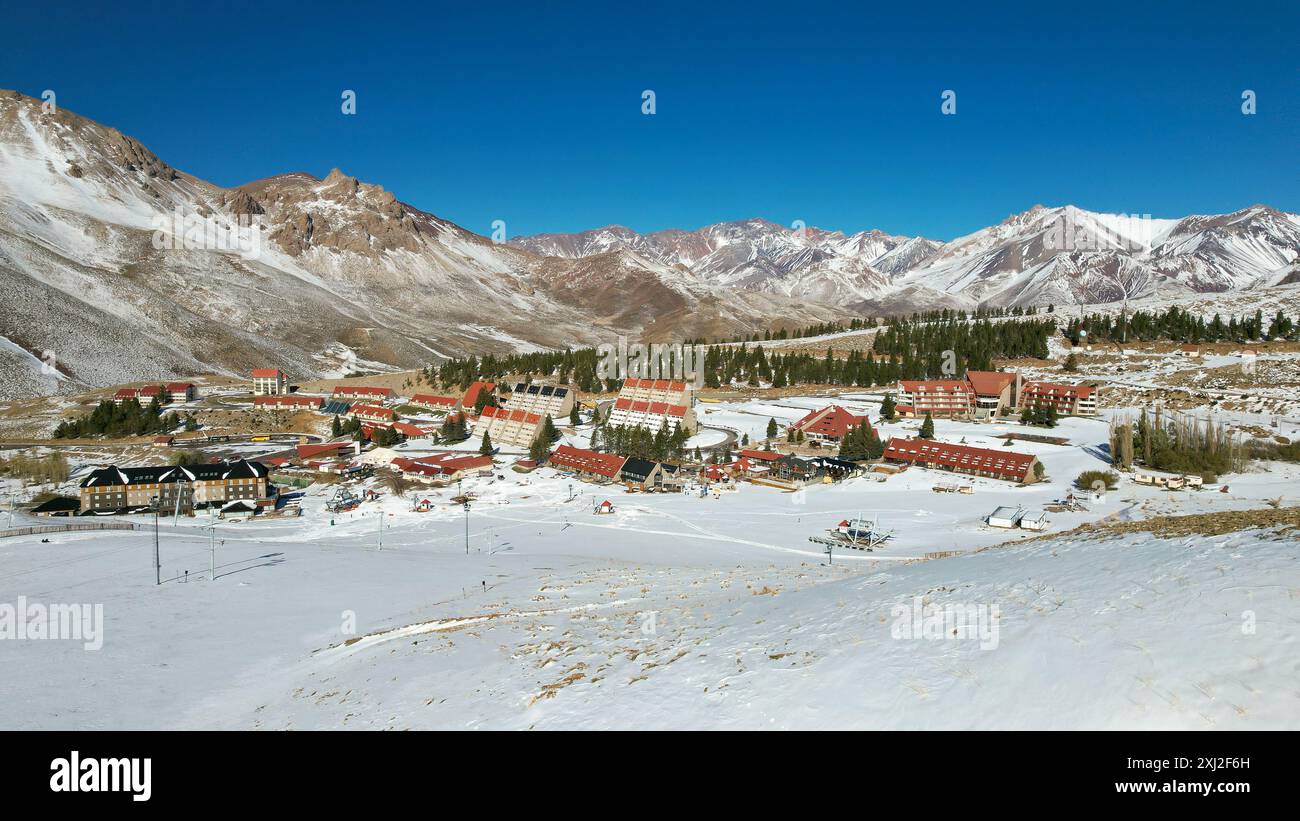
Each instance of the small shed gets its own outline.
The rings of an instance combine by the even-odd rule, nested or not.
[[[1038,532],[1045,531],[1048,527],[1049,523],[1045,512],[1041,511],[1033,511],[1023,515],[1020,520],[1020,527],[1024,529]]]
[[[1024,515],[1024,510],[1021,508],[1013,508],[1005,506],[1000,506],[993,511],[986,519],[987,524],[994,527],[1005,528],[1009,529],[1017,527],[1020,523]]]

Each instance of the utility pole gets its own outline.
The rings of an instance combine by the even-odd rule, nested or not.
[[[154,559],[156,582],[156,586],[161,584],[160,573],[160,557],[159,534],[159,511],[161,504],[161,500],[159,496],[155,496],[151,498],[151,506],[155,515],[154,540]]]
[[[210,506],[210,523],[209,527],[210,533],[210,581],[215,581],[215,526],[216,520],[214,507]]]
[[[382,552],[383,515],[384,515],[382,507],[378,510],[378,537],[377,550]]]

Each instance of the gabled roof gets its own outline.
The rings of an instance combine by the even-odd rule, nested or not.
[[[624,380],[624,387],[675,392],[682,392],[686,390],[688,384],[684,381],[661,379],[644,379],[629,377]]]
[[[867,422],[867,416],[857,416],[837,405],[831,405],[824,408],[812,411],[791,426],[806,433],[838,438],[842,437],[851,429]]]
[[[970,383],[964,380],[900,380],[900,384],[907,393],[934,393],[957,394],[969,394],[973,392]]]
[[[252,378],[274,378],[283,377],[287,378],[288,375],[276,368],[252,369]]]
[[[580,472],[591,473],[609,478],[617,477],[626,459],[614,454],[605,454],[561,444],[549,458],[550,465],[575,469]]]
[[[480,392],[485,390],[490,393],[495,390],[495,383],[482,381],[473,382],[463,395],[461,403],[463,407],[472,408],[476,405],[478,397]]]
[[[332,395],[336,396],[343,395],[348,395],[366,397],[388,397],[393,395],[393,390],[389,388],[345,385],[337,385],[333,390]]]
[[[1056,396],[1081,399],[1090,397],[1096,391],[1093,387],[1085,385],[1068,385],[1046,382],[1027,382],[1024,387],[1024,395],[1029,396]]]
[[[453,407],[458,404],[458,400],[454,397],[448,397],[429,394],[417,394],[411,397],[411,404],[416,404],[429,405],[437,407]]]
[[[772,451],[768,451],[752,449],[745,449],[740,451],[740,456],[753,460],[766,461],[776,461],[782,459],[782,454]]]

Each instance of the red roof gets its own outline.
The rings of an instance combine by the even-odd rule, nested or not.
[[[774,461],[782,458],[782,454],[773,451],[753,450],[746,449],[740,451],[740,456],[745,458],[762,461]]]
[[[1023,389],[1026,396],[1061,397],[1084,399],[1090,397],[1096,391],[1093,387],[1085,385],[1068,385],[1045,382],[1028,382]]]
[[[526,424],[535,425],[542,422],[543,416],[521,410],[514,410],[485,406],[481,416],[491,419],[499,418],[509,422],[521,422]]]
[[[957,394],[969,394],[973,392],[971,384],[963,380],[901,380],[900,384],[905,392],[912,393],[934,393]]]
[[[418,459],[402,458],[394,459],[391,464],[404,472],[433,477],[445,475],[449,476],[461,471],[491,467],[494,463],[491,457],[479,455],[458,456],[451,453],[444,453]]]
[[[614,408],[630,412],[683,417],[687,410],[686,406],[670,405],[664,402],[653,402],[642,400],[634,400],[627,398],[620,398],[615,401]]]
[[[150,385],[144,387],[139,390],[139,395],[142,396],[152,397],[161,395],[162,391],[162,387],[158,385]]]
[[[854,415],[845,409],[837,405],[831,405],[827,407],[812,411],[792,426],[807,433],[829,437],[842,438],[850,429],[867,423],[867,417]]]
[[[980,371],[967,371],[967,379],[976,394],[983,396],[995,396],[1001,394],[1003,390],[1015,380],[1016,372]]]
[[[278,369],[274,368],[264,368],[262,369],[254,369],[252,372],[252,378],[271,378],[286,377],[288,376]]]
[[[416,394],[411,399],[411,404],[424,405],[430,405],[438,407],[453,407],[458,404],[458,400],[453,397],[448,397],[425,394]]]
[[[676,392],[686,391],[687,383],[683,381],[679,381],[662,379],[642,379],[630,377],[624,380],[624,387],[643,388],[653,390],[660,390]]]
[[[333,442],[335,443],[311,444],[299,444],[296,449],[299,457],[304,459],[329,454],[337,454],[343,450],[354,447],[354,442]]]
[[[461,403],[464,408],[473,408],[477,402],[478,396],[481,390],[487,390],[489,393],[496,389],[495,383],[480,381],[476,381],[469,386],[464,395]]]
[[[1003,478],[1023,479],[1036,459],[1033,455],[1019,453],[1001,449],[991,449],[939,442],[933,440],[892,438],[885,449],[884,458],[902,461],[937,464],[962,470],[992,473]]]
[[[128,388],[123,388],[116,391],[115,396],[116,399],[124,399],[135,398],[138,396],[138,392],[134,389]]]
[[[169,393],[185,393],[190,389],[195,387],[193,383],[185,382],[169,382],[166,387]]]
[[[612,454],[605,454],[561,444],[549,458],[550,465],[572,469],[585,473],[591,473],[609,478],[618,477],[626,458]]]

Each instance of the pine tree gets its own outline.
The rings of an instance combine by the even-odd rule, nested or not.
[[[935,432],[934,423],[930,412],[927,411],[919,432],[917,437],[924,439],[933,439]]]
[[[774,418],[770,418],[766,431],[766,438],[770,440],[776,437],[779,431],[778,426]]]
[[[479,453],[482,455],[490,455],[494,449],[491,441],[489,432],[485,430],[482,439],[479,449]]]
[[[896,404],[891,393],[886,393],[882,402],[881,409],[881,418],[892,421],[895,417],[896,409]]]

